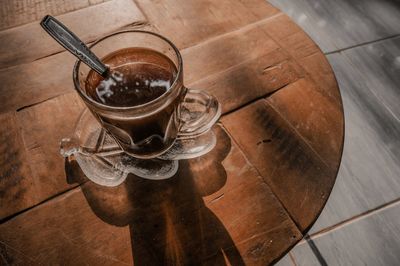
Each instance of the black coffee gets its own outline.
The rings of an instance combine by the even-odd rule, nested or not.
[[[89,72],[86,82],[86,94],[97,102],[110,106],[119,107],[139,106],[156,99],[169,90],[177,74],[177,70],[174,63],[166,56],[153,50],[142,48],[129,48],[113,52],[101,60],[109,66],[114,77],[105,79],[93,71]],[[178,133],[179,125],[176,111],[185,91],[182,84],[182,80],[178,79],[176,86],[177,93],[170,99],[168,104],[142,117],[131,116],[128,111],[117,112],[112,116],[102,114],[100,110],[92,109],[99,121],[108,132],[113,135],[123,149],[132,155],[145,158],[152,157],[168,149],[173,143]]]
[[[141,105],[151,101],[159,97],[167,91],[171,86],[174,80],[176,74],[176,70],[175,66],[171,60],[162,54],[150,49],[140,48],[129,48],[114,52],[103,59],[103,62],[111,66],[111,76],[103,80],[97,73],[91,72],[88,77],[88,81],[86,89],[87,94],[93,99],[103,104],[118,107],[125,107]]]

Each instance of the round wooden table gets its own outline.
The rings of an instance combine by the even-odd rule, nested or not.
[[[263,0],[236,1],[138,0],[111,0],[104,3],[82,8],[75,6],[58,18],[89,43],[105,34],[123,27],[131,27],[156,31],[172,40],[180,49],[184,59],[185,84],[189,87],[203,89],[215,95],[223,105],[223,116],[214,129],[218,139],[216,148],[204,157],[180,162],[179,173],[166,181],[151,181],[130,175],[121,186],[113,188],[101,187],[87,180],[74,160],[65,160],[57,154],[60,139],[71,135],[76,121],[84,106],[73,89],[71,77],[73,58],[42,32],[36,21],[0,32],[1,40],[14,46],[0,56],[0,74],[4,86],[0,88],[1,154],[1,204],[0,247],[1,259],[7,263],[34,264],[75,264],[200,265],[266,265],[277,261],[300,240],[315,221],[325,205],[335,181],[343,147],[343,109],[337,83],[327,59],[312,40],[284,14]],[[54,16],[66,11],[60,7]]]

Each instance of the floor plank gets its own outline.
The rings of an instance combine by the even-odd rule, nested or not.
[[[296,266],[293,263],[292,259],[291,259],[289,254],[286,255],[280,260],[276,263],[273,265],[278,266]]]
[[[327,265],[323,263],[326,262],[322,256],[319,252],[319,250],[314,247],[314,251],[308,243],[302,240],[302,241],[295,246],[290,252],[292,256],[294,262],[296,266],[316,266]],[[320,255],[320,260],[318,260],[317,256],[314,254],[318,254],[319,257]]]
[[[304,0],[268,0],[274,5],[287,14],[309,34],[316,42],[321,47],[324,52],[329,52],[391,36],[396,34],[400,34],[400,29],[398,26],[400,23],[400,3],[395,0],[388,0],[384,1],[378,0],[373,0],[365,1],[361,0],[349,1],[344,0],[332,1]]]
[[[46,262],[77,264],[115,263],[128,264],[152,265],[156,263],[191,264],[203,261],[219,265],[226,260],[233,265],[266,265],[301,238],[300,232],[254,168],[249,163],[236,145],[220,127],[215,127],[218,140],[216,148],[206,155],[196,159],[181,162],[177,175],[169,179],[155,182],[130,175],[125,183],[113,188],[102,187],[88,181],[80,187],[47,202],[0,225],[1,255],[10,263],[14,261],[31,262],[36,264]],[[86,177],[72,160],[67,166],[68,183],[80,183]]]
[[[313,228],[312,233],[389,202],[398,198],[400,193],[400,167],[399,163],[400,157],[400,127],[398,121],[369,88],[369,85],[351,63],[348,58],[342,55],[337,54],[329,56],[339,82],[343,97],[346,125],[344,150],[340,169],[337,180],[327,205],[317,223]]]
[[[386,106],[391,113],[400,121],[400,92],[399,88],[400,80],[400,37],[395,38],[351,49],[343,52],[343,55],[348,57],[354,67],[362,76],[367,87],[380,101],[382,105]]]
[[[94,4],[96,4],[111,0],[92,0],[88,1],[76,0],[69,1],[61,0],[52,0],[48,1],[40,0],[25,0],[19,1],[7,0],[3,0],[0,9],[0,30],[14,27],[25,24],[31,22],[40,20],[44,15],[50,14],[54,16],[66,13],[84,8]]]
[[[313,239],[320,252],[328,265],[400,265],[399,249],[400,245],[400,225],[398,222],[400,219],[400,203],[397,203],[344,225],[334,230],[317,237]],[[314,265],[307,259],[301,259],[304,249],[308,248],[306,244],[302,244],[293,250],[297,265]]]
[[[159,1],[137,0],[139,5],[145,14],[151,24],[155,25],[158,30],[176,44],[178,48],[182,49],[193,45],[210,38],[236,29],[246,25],[271,16],[280,12],[264,0],[238,1],[228,1],[230,0],[214,1],[211,0],[190,2],[185,0],[173,0]]]
[[[56,17],[85,42],[90,42],[122,27],[136,22],[145,20],[142,14],[132,0],[114,0],[64,14]],[[65,50],[42,29],[38,22],[33,22],[22,26],[5,30],[0,32],[0,42],[8,45],[0,45],[0,68],[14,66],[19,64],[31,62],[37,59]]]

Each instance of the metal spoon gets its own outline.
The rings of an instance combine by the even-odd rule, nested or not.
[[[42,20],[40,24],[45,31],[53,38],[65,48],[83,62],[99,74],[104,77],[109,77],[109,72],[108,74],[109,69],[77,36],[64,25],[53,17],[47,14]]]

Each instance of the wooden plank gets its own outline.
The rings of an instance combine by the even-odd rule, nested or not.
[[[33,205],[37,202],[37,193],[34,180],[30,170],[31,163],[25,149],[23,141],[20,132],[20,125],[16,118],[15,113],[12,112],[0,115],[0,123],[2,130],[0,130],[0,206],[0,221],[6,217]]]
[[[343,146],[344,132],[344,121],[342,107],[337,105],[329,98],[319,92],[314,83],[306,79],[302,79],[276,92],[272,96],[267,98],[268,103],[287,121],[292,125],[295,129],[321,157],[322,160],[334,170],[339,168]]]
[[[263,29],[267,33],[293,57],[306,71],[310,77],[318,86],[321,91],[330,97],[336,104],[341,105],[341,99],[337,84],[331,68],[325,57],[316,44],[294,23],[285,15],[284,15],[274,17],[266,23]]]
[[[266,34],[265,34],[261,28],[265,21],[247,26],[238,30],[219,36],[197,45],[185,49],[181,52],[184,62],[184,75],[186,84],[190,84],[196,81],[221,72],[225,72],[227,69],[242,63],[256,59],[273,51],[281,47]]]
[[[400,245],[400,225],[398,221],[400,220],[400,203],[398,202],[385,208],[355,220],[317,237],[313,238],[314,243],[328,265],[400,265],[399,249]],[[300,265],[313,265],[310,260],[312,257],[303,257],[307,244],[301,244],[292,251],[297,263],[298,260]]]
[[[336,176],[336,171],[332,171],[304,141],[299,135],[274,109],[269,106],[265,100],[260,100],[222,118],[222,122],[232,136],[237,142],[249,160],[258,170],[302,230],[306,230],[315,220],[325,203],[333,186]]]
[[[342,109],[342,100],[336,78],[330,64],[323,53],[319,51],[312,54],[299,59],[298,58],[298,63],[305,69],[309,76],[318,87],[320,91],[331,98],[331,102],[338,106]]]
[[[20,1],[4,0],[0,8],[0,14],[1,18],[0,23],[0,30],[14,27],[25,24],[31,22],[40,20],[44,15],[50,14],[54,16],[66,13],[87,7],[91,5],[100,3],[108,0],[94,0],[86,1],[74,0],[70,1],[58,0],[49,0],[45,1],[41,0],[24,0]]]
[[[15,118],[2,121],[4,126],[0,132],[4,138],[3,144],[5,160],[2,164],[2,190],[1,201],[8,204],[2,204],[2,212],[1,219],[32,206],[72,187],[66,180],[64,163],[64,159],[59,153],[59,143],[62,138],[71,136],[74,130],[74,126],[84,105],[76,94],[68,94],[45,102],[39,105],[24,109],[17,113]]]
[[[267,5],[265,2],[258,0],[239,0],[240,3],[246,7],[246,9],[251,11],[256,17],[261,18],[267,18],[278,13],[280,11],[277,9],[272,5],[267,2]]]
[[[76,59],[68,52],[64,52],[35,62],[1,70],[0,71],[0,78],[3,82],[0,91],[2,102],[0,108],[0,112],[14,111],[24,107],[29,106],[61,94],[74,91],[72,79],[72,71],[74,63]]]
[[[280,89],[304,76],[304,71],[296,63],[292,61],[283,53],[278,49],[271,52],[258,58],[230,68],[223,72],[215,74],[189,85],[190,87],[203,89],[216,96],[218,100],[222,103],[222,109],[224,113],[231,111],[260,97],[264,97],[268,94]]]
[[[194,1],[176,0],[156,1],[138,0],[137,2],[145,14],[151,24],[155,25],[160,31],[163,34],[171,40],[181,49],[188,47],[215,36],[231,31],[248,24],[273,15],[279,12],[276,8],[262,0],[242,1],[231,1],[227,0],[217,1],[208,0],[202,1]],[[259,4],[259,9],[254,7]]]
[[[129,232],[129,228],[113,226],[103,222],[92,212],[80,189],[80,187],[53,200],[18,216],[0,226],[0,238],[2,245],[2,264],[12,264],[17,261],[23,264],[47,264],[51,263],[77,265],[85,262],[93,264],[132,264]]]
[[[69,192],[0,225],[0,240],[3,244],[3,256],[8,262],[19,261],[37,264],[43,262],[77,264],[115,263],[140,265],[171,264],[215,263],[220,264],[226,260],[233,265],[264,265],[285,252],[287,248],[301,238],[301,234],[255,169],[251,166],[237,146],[221,128],[215,128],[218,140],[216,148],[205,156],[187,161],[181,161],[177,175],[167,180],[155,182],[132,176],[119,186],[112,188],[102,187],[88,181],[80,187]],[[72,160],[67,166],[70,180],[79,181],[85,178]]]
[[[113,0],[101,4],[78,10],[62,15],[55,17],[70,28],[78,36],[85,42],[90,42],[106,34],[132,23],[145,20],[142,14],[132,0]],[[65,50],[60,45],[49,36],[40,26],[38,22],[34,22],[19,27],[10,29],[0,32],[0,42],[7,45],[0,46],[0,68],[3,68],[29,62]]]

